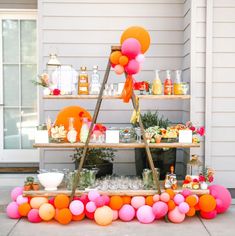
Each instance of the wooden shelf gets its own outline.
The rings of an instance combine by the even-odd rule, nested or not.
[[[100,194],[104,195],[115,196],[113,195],[124,196],[147,196],[157,194],[157,191],[155,190],[111,190],[109,191],[99,191]],[[56,196],[59,194],[64,194],[69,196],[71,195],[71,191],[69,190],[63,189],[59,189],[55,191],[47,191],[43,190],[35,191],[24,191],[23,194],[24,196],[37,197],[51,197]],[[202,190],[198,189],[200,190],[191,190],[193,194],[201,195],[205,194],[209,194],[209,190]],[[79,196],[85,193],[88,193],[89,191],[76,190],[75,195],[78,196]],[[182,188],[178,188],[180,189],[174,190],[175,193],[179,193],[182,192]],[[162,193],[163,192],[166,190],[162,189]]]
[[[89,146],[91,148],[121,148],[125,149],[134,148],[144,148],[146,144],[142,143],[89,143],[88,147]],[[33,145],[36,148],[84,148],[85,144],[83,143],[37,143]],[[151,148],[185,148],[200,147],[200,144],[196,143],[181,143],[175,142],[177,143],[150,143],[149,146]]]
[[[185,100],[186,99],[190,99],[190,95],[135,95],[141,99],[146,99],[153,100],[157,99],[162,100],[172,100],[181,99]],[[59,96],[53,95],[43,96],[44,99],[98,99],[98,95],[57,95]],[[104,96],[101,98],[106,99],[121,99],[121,97],[120,95],[116,95],[114,96]]]

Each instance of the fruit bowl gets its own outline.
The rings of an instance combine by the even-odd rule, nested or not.
[[[63,179],[64,175],[63,173],[53,172],[48,172],[46,173],[42,173],[37,175],[38,179],[40,183],[45,189],[47,191],[52,191],[57,190],[57,188],[61,183]]]

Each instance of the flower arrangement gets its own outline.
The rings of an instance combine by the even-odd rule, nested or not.
[[[215,173],[214,169],[208,167],[207,166],[199,176],[199,181],[200,183],[204,182],[208,183],[212,183],[214,179],[214,171]]]
[[[205,134],[205,130],[204,126],[198,127],[197,127],[194,125],[193,124],[191,121],[186,122],[186,126],[185,124],[186,128],[187,128],[191,130],[192,130],[193,134],[197,134],[201,136],[204,136]]]

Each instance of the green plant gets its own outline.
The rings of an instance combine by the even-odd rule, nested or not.
[[[114,154],[115,150],[111,148],[92,148],[87,150],[87,156],[84,165],[95,165],[104,163],[111,162],[114,160]],[[75,149],[75,153],[72,156],[74,162],[79,162],[82,156],[83,150],[84,149],[77,149],[79,148]]]
[[[160,128],[165,128],[165,129],[169,126],[170,122],[169,120],[162,115],[161,117],[158,112],[159,111],[154,112],[148,111],[148,112],[142,115],[141,114],[141,118],[143,123],[144,128],[146,129],[150,127],[158,126]]]

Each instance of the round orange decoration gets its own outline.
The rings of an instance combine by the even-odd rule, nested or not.
[[[56,196],[54,202],[55,207],[59,209],[68,208],[69,206],[69,197],[63,194],[60,194]]]
[[[194,196],[188,196],[185,201],[187,203],[189,203],[187,204],[191,207],[194,207],[197,203],[197,198]]]
[[[72,218],[72,214],[68,208],[66,208],[59,210],[59,211],[57,215],[57,220],[60,224],[64,224],[65,225],[71,222]]]
[[[199,204],[200,210],[204,211],[205,212],[210,212],[214,210],[216,206],[216,202],[215,198],[212,195],[208,194],[204,194],[206,195],[202,195],[199,199]]]
[[[170,202],[166,203],[168,204],[168,207],[169,211],[173,210],[175,207],[176,206],[174,201],[172,199],[168,201]]]
[[[55,126],[58,126],[63,125],[67,131],[69,128],[69,118],[72,117],[74,118],[74,127],[78,133],[77,137],[77,141],[81,140],[79,136],[82,123],[81,117],[85,117],[89,119],[87,120],[91,120],[92,118],[89,112],[83,108],[78,106],[69,106],[64,108],[58,113],[55,123]]]
[[[131,197],[129,196],[123,196],[122,198],[123,202],[123,206],[125,204],[130,204],[131,202]]]
[[[172,189],[168,189],[164,192],[166,192],[170,195],[170,199],[173,199],[175,195],[174,191]]]
[[[110,57],[110,61],[111,63],[116,65],[119,64],[119,60],[122,55],[123,54],[119,51],[116,51],[112,52],[112,53]]]
[[[84,212],[79,215],[72,215],[72,220],[75,221],[80,221],[84,219],[85,217],[85,213]]]
[[[153,206],[154,202],[153,200],[153,196],[147,196],[145,200],[146,204],[146,205]]]
[[[191,207],[187,213],[185,214],[190,217],[194,216],[196,212],[194,207]]]
[[[19,205],[18,209],[20,216],[27,216],[28,214],[31,209],[31,208],[29,203],[22,203],[24,204]]]
[[[129,61],[128,57],[123,55],[123,57],[122,55],[119,59],[119,64],[123,66],[126,66],[127,65]]]
[[[119,196],[112,196],[110,199],[110,201],[109,206],[110,206],[112,210],[118,210],[122,207],[123,203],[123,199]]]
[[[124,31],[121,37],[121,45],[126,39],[130,38],[134,38],[138,40],[141,45],[141,52],[144,53],[147,51],[150,45],[150,36],[148,32],[148,31],[141,27],[137,26],[134,26],[129,28]]]

